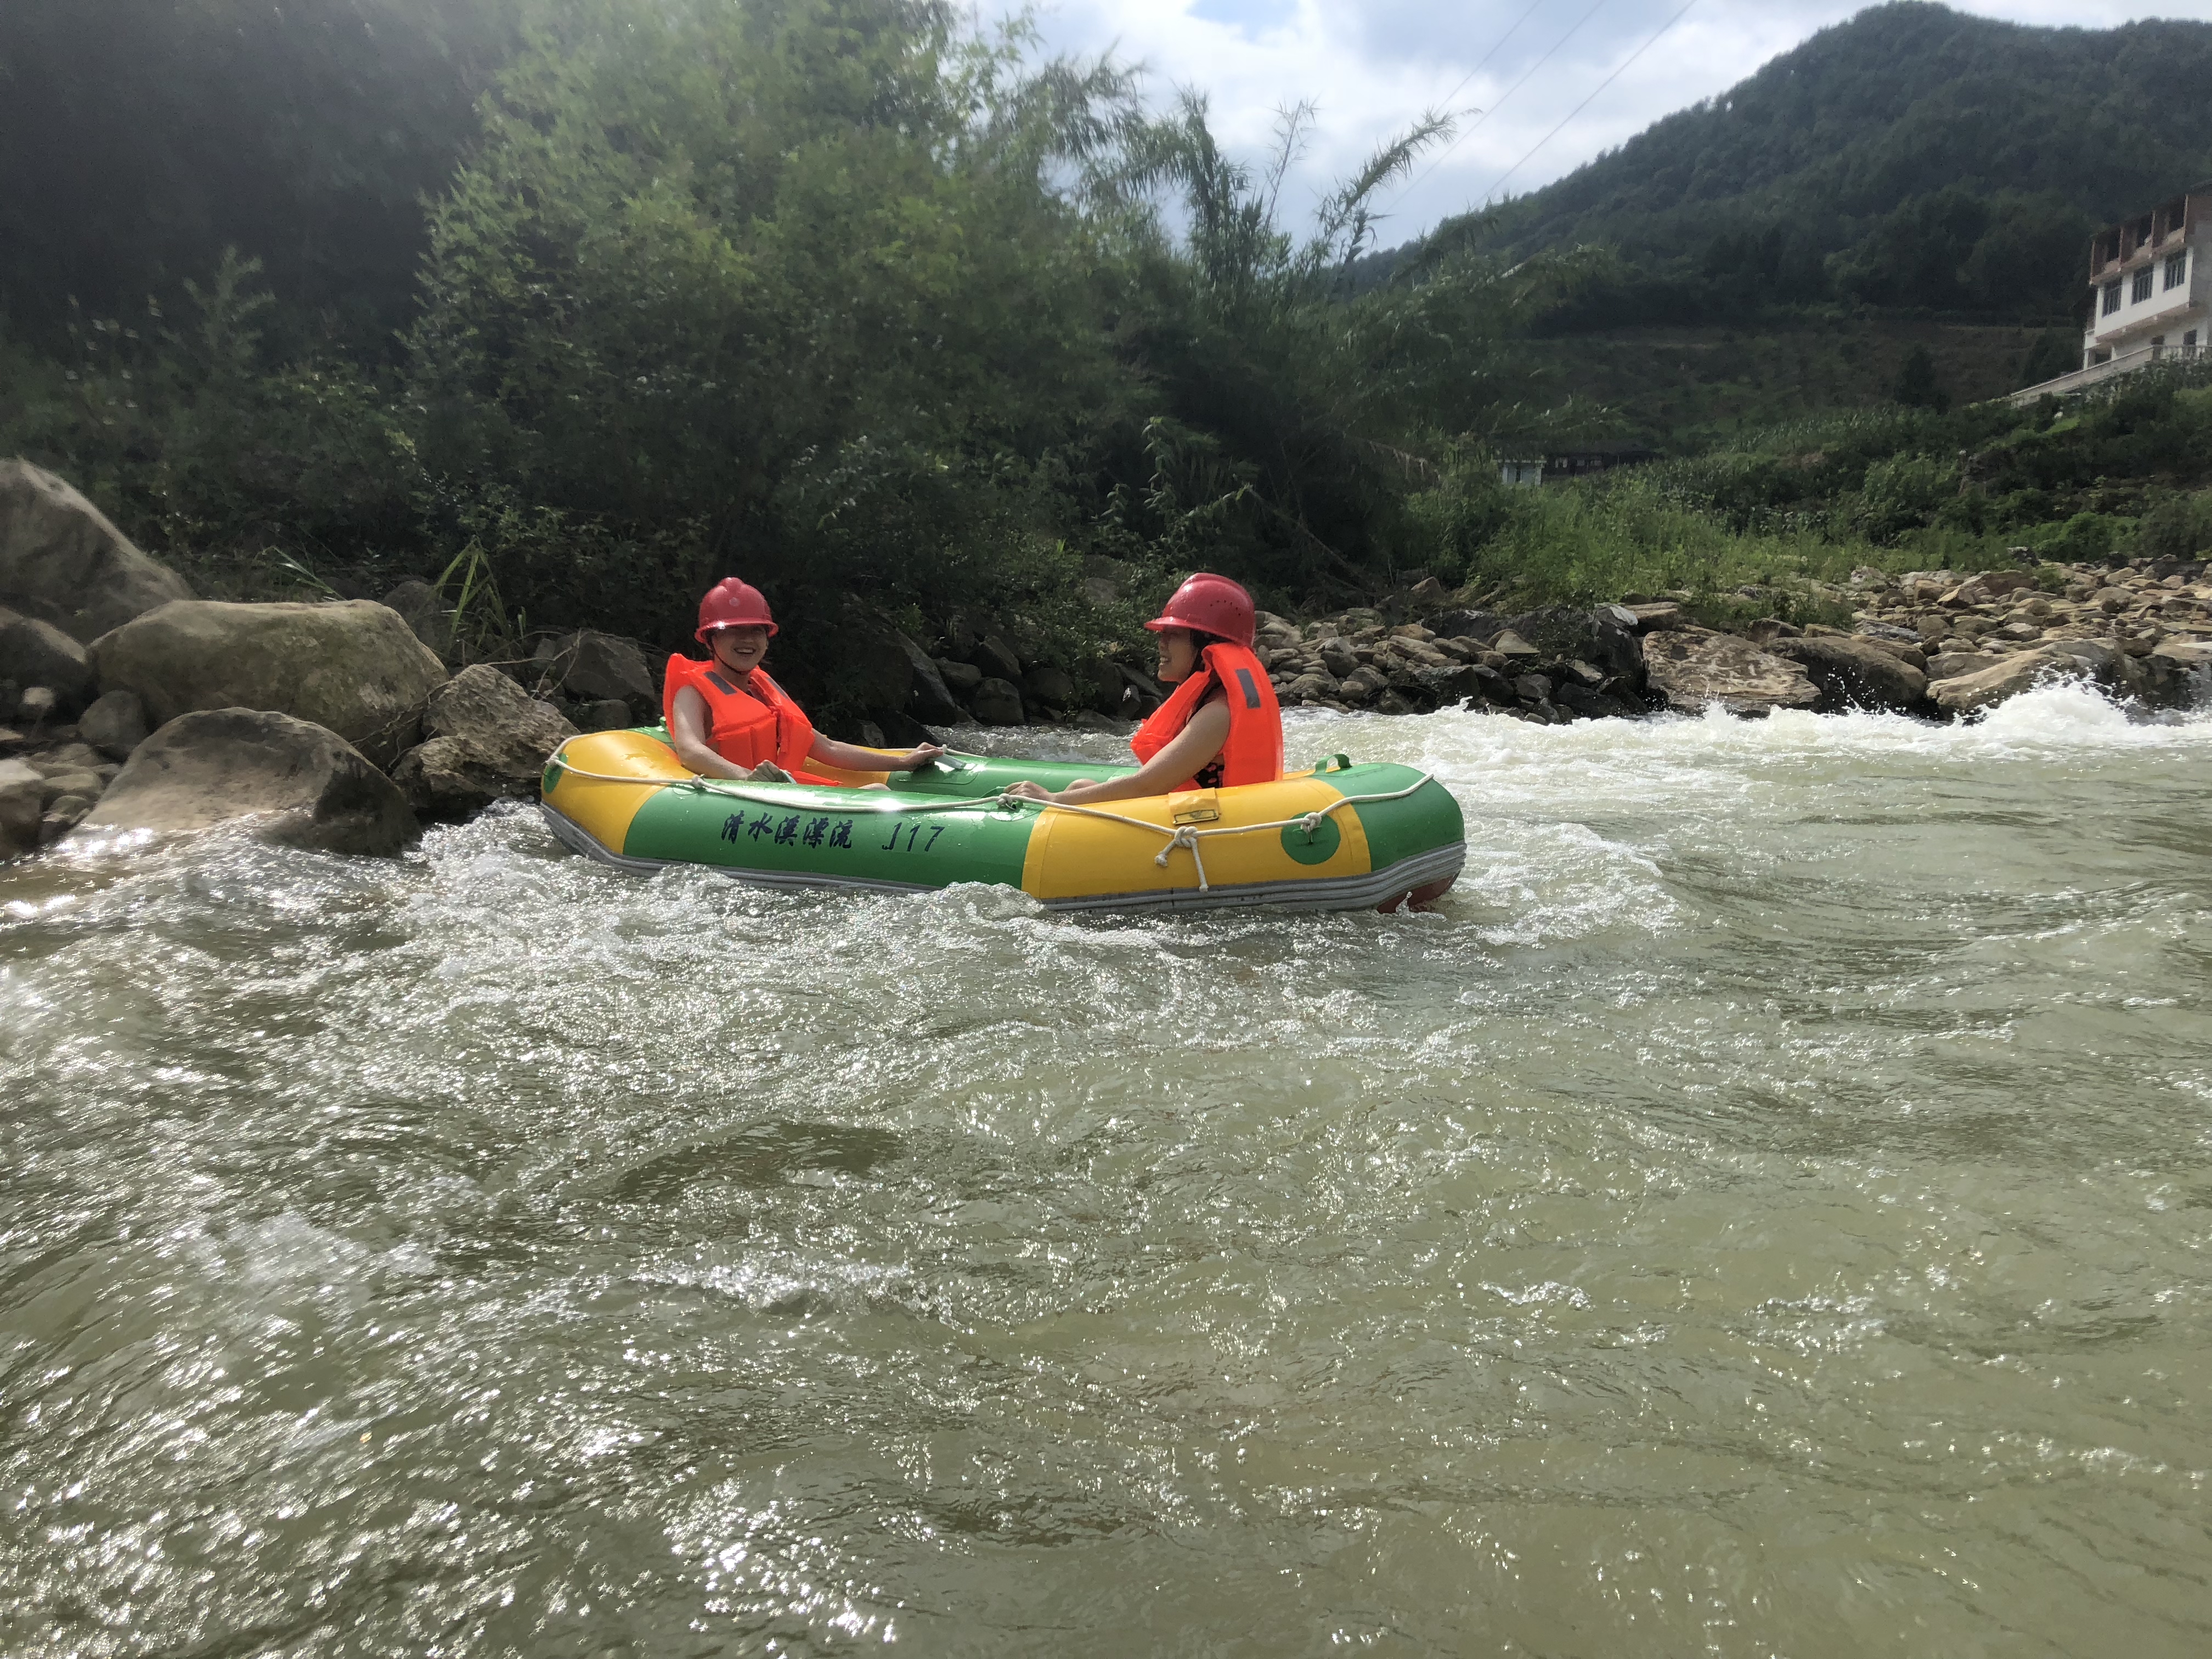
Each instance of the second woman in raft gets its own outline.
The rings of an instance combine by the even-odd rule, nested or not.
[[[672,655],[664,678],[663,709],[672,746],[684,763],[696,774],[740,780],[793,779],[806,783],[836,785],[847,781],[805,771],[808,760],[852,772],[910,771],[931,763],[945,752],[940,745],[926,743],[896,757],[842,743],[817,732],[801,709],[761,667],[770,639],[778,630],[763,597],[752,586],[730,577],[719,583],[702,599],[696,637],[708,648],[709,661]]]
[[[1079,781],[1054,793],[1027,780],[1012,786],[1007,793],[1048,802],[1078,805],[1159,795],[1200,787],[1227,787],[1273,781],[1283,775],[1284,745],[1279,702],[1267,672],[1255,653],[1255,611],[1249,592],[1229,578],[1201,572],[1188,578],[1169,600],[1161,616],[1145,625],[1158,635],[1158,678],[1177,689],[1131,738],[1131,747],[1140,763],[1134,774],[1110,780]]]

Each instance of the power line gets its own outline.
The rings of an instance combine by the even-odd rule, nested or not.
[[[1422,172],[1399,191],[1394,201],[1402,199],[1420,184],[1456,149],[1461,142],[1494,114],[1601,9],[1607,0],[1599,0],[1501,96],[1466,128],[1457,133]]]
[[[1577,116],[1698,2],[1690,0],[1598,85],[1595,89],[1489,187],[1481,199],[1486,205],[1498,190],[1567,125]]]
[[[1446,107],[1497,54],[1518,30],[1544,3],[1546,0],[1534,1],[1516,21],[1486,54],[1439,102],[1437,107]]]

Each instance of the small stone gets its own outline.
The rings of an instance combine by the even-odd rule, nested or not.
[[[58,704],[58,694],[52,688],[33,684],[21,694],[15,716],[24,723],[35,726],[44,724],[54,716]]]
[[[50,811],[53,802],[66,795],[79,795],[95,799],[102,792],[103,781],[96,774],[80,771],[46,775],[43,781],[41,793],[43,805]]]
[[[1340,684],[1340,694],[1346,701],[1362,705],[1370,702],[1388,688],[1387,678],[1371,665],[1359,665],[1349,674],[1342,678]]]
[[[1659,601],[1619,607],[1628,611],[1632,619],[1630,624],[1637,632],[1644,633],[1674,629],[1684,620],[1680,605],[1674,602]]]
[[[1020,659],[1013,647],[997,634],[986,635],[979,641],[972,654],[976,665],[988,677],[994,677],[1011,684],[1019,680],[1023,672]]]
[[[951,692],[957,696],[971,694],[981,683],[985,677],[982,670],[969,663],[943,658],[936,658],[932,659],[943,682]]]
[[[1929,658],[1925,671],[1930,683],[1963,677],[1995,665],[2000,659],[1991,654],[1961,651],[1947,651]]]
[[[1547,677],[1538,674],[1523,674],[1511,682],[1514,694],[1520,701],[1532,704],[1540,704],[1549,701],[1553,690],[1553,682]]]
[[[91,672],[83,645],[51,623],[0,606],[0,662],[7,665],[11,680],[52,687],[61,706],[71,708],[82,707],[91,691]]]
[[[1414,706],[1395,690],[1386,689],[1376,701],[1373,706],[1376,712],[1382,714],[1396,715],[1416,713]]]
[[[1510,629],[1499,633],[1492,642],[1492,651],[1508,658],[1534,659],[1541,653]]]
[[[1016,726],[1025,724],[1025,714],[1020,691],[1009,679],[996,676],[987,676],[980,682],[972,699],[972,712],[978,723],[989,726]]]
[[[78,793],[58,797],[41,816],[40,837],[41,845],[51,845],[75,829],[90,811],[94,803],[91,799]]]
[[[0,857],[9,857],[30,851],[39,844],[40,820],[45,809],[44,780],[38,771],[23,761],[0,761]]]
[[[144,708],[135,692],[120,689],[107,692],[93,702],[79,720],[79,733],[86,743],[117,760],[125,759],[149,736],[149,729]]]
[[[1075,702],[1075,688],[1072,678],[1063,671],[1048,664],[1040,664],[1023,676],[1022,687],[1026,701],[1049,708],[1066,708]]]

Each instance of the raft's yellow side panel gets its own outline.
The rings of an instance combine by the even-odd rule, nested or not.
[[[600,845],[615,853],[623,852],[632,819],[655,792],[650,784],[690,775],[665,743],[632,731],[615,731],[588,734],[570,739],[561,756],[565,764],[554,789],[544,797],[547,803],[591,835]],[[640,778],[640,785],[603,781],[579,776],[571,766],[592,773]]]
[[[1176,847],[1164,868],[1156,862],[1168,836],[1075,811],[1047,807],[1029,842],[1022,878],[1024,890],[1042,900],[1197,889],[1198,878],[1190,850]],[[1261,785],[1099,803],[1099,809],[1171,830],[1180,821],[1208,830],[1290,818],[1326,808],[1341,799],[1340,792],[1308,775]],[[1284,850],[1280,830],[1200,836],[1200,853],[1210,888],[1368,874],[1371,867],[1368,844],[1355,808],[1344,807],[1328,816],[1341,839],[1325,863],[1297,862]]]

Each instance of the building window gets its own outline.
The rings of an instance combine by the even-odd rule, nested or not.
[[[2165,264],[2163,288],[2168,290],[2181,287],[2185,282],[2188,256],[2185,252],[2168,258]]]
[[[2140,303],[2152,299],[2154,271],[2150,266],[2146,265],[2134,273],[2130,298],[2130,303]]]
[[[2102,313],[2106,315],[2110,315],[2120,311],[2122,301],[2122,285],[2116,281],[2105,285],[2103,291]]]

